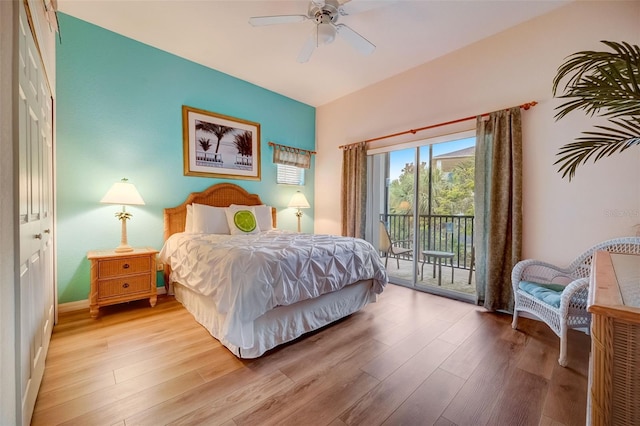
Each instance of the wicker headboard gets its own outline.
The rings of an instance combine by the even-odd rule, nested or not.
[[[186,216],[186,205],[195,203],[218,207],[227,207],[232,204],[245,205],[257,205],[264,204],[257,194],[250,194],[244,189],[237,185],[230,183],[220,183],[214,185],[199,193],[191,193],[183,203],[176,207],[164,209],[164,239],[166,240],[175,233],[184,231]],[[273,227],[276,228],[276,209],[272,207],[272,219]]]

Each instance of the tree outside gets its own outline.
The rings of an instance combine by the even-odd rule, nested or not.
[[[438,215],[474,215],[474,177],[475,167],[473,159],[466,159],[457,164],[450,172],[444,173],[438,168],[433,168],[433,176],[431,214]],[[403,168],[399,177],[391,182],[389,190],[389,213],[394,214],[411,215],[413,210],[414,194],[415,164],[409,163]],[[429,215],[429,171],[426,162],[421,162],[417,174],[420,191],[417,198],[418,202],[418,215]]]
[[[441,175],[438,184],[434,172],[434,186],[439,188],[434,193],[433,214],[446,215],[465,215],[474,216],[474,184],[475,163],[473,159],[467,159],[457,164],[449,174],[445,177]]]

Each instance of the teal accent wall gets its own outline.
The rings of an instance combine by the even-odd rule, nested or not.
[[[127,207],[134,217],[127,223],[129,245],[161,248],[163,243],[163,208],[178,205],[191,193],[225,181],[236,183],[251,193],[259,194],[264,202],[277,208],[279,228],[295,231],[297,225],[294,210],[286,207],[294,192],[301,189],[313,208],[304,211],[303,232],[313,232],[314,166],[306,172],[306,185],[302,187],[275,184],[276,167],[272,162],[272,148],[267,145],[269,141],[315,151],[315,108],[222,73],[60,13],[61,42],[57,45],[56,154],[57,257],[58,301],[63,303],[87,299],[89,290],[89,263],[86,257],[87,250],[116,248],[120,241],[120,223],[113,214],[121,208],[99,202],[113,183],[125,177],[135,184],[145,201],[145,205]],[[184,105],[259,123],[261,127],[261,181],[188,177],[183,174],[183,146],[181,109]],[[269,72],[262,64],[255,64],[256,72]],[[163,284],[159,273],[159,285]]]

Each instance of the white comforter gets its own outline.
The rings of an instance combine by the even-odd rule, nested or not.
[[[239,347],[251,347],[253,335],[251,322],[269,310],[280,305],[288,305],[334,291],[361,280],[373,279],[373,292],[380,293],[388,281],[388,277],[378,254],[371,244],[360,239],[327,235],[299,234],[274,230],[251,235],[231,235],[178,233],[169,238],[160,252],[161,261],[171,266],[171,282],[178,282],[203,295],[210,296],[223,320],[223,334],[228,337],[234,336]]]

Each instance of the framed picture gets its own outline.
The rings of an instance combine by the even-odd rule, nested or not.
[[[184,175],[192,176],[260,180],[260,124],[236,118],[194,108],[182,106],[183,122],[183,139]]]

